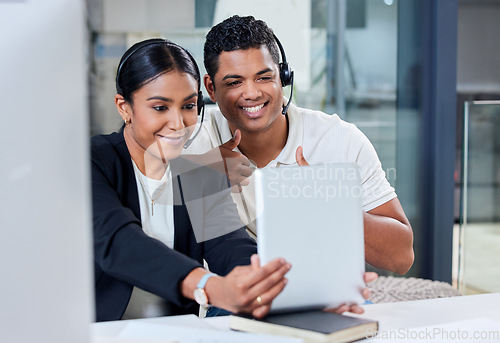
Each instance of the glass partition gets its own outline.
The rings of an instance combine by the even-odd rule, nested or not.
[[[500,269],[497,264],[500,259],[500,137],[500,101],[473,101],[465,103],[464,114],[464,125],[462,171],[462,194],[461,198],[458,283],[459,289],[463,294],[500,292]]]

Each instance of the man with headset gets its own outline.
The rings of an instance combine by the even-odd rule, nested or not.
[[[204,83],[210,97],[218,106],[204,123],[200,135],[187,153],[205,153],[210,149],[218,147],[224,161],[226,170],[232,182],[238,189],[233,195],[241,217],[250,231],[255,232],[255,209],[252,169],[296,164],[303,165],[330,162],[350,162],[358,164],[363,190],[365,253],[366,262],[375,267],[403,274],[407,272],[413,263],[413,232],[394,191],[386,179],[376,152],[364,134],[352,124],[344,122],[338,116],[296,107],[290,101],[283,98],[282,87],[291,85],[293,90],[293,73],[287,63],[283,48],[272,31],[264,22],[251,17],[233,16],[214,26],[207,35],[204,50],[204,63],[208,74],[204,76]],[[283,63],[279,63],[280,53]]]

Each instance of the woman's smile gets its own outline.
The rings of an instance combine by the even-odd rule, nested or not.
[[[176,146],[180,144],[182,144],[186,141],[188,137],[187,136],[188,132],[183,133],[185,134],[181,134],[175,133],[177,134],[164,135],[158,134],[158,136],[161,142],[164,142],[170,145],[172,145]]]

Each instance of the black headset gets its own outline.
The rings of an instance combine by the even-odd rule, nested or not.
[[[163,44],[167,46],[177,47],[185,52],[191,60],[195,68],[198,78],[198,91],[197,106],[198,116],[201,112],[201,118],[200,125],[193,137],[189,138],[184,145],[184,148],[187,149],[191,144],[201,130],[204,118],[204,108],[205,110],[203,95],[201,91],[201,84],[202,80],[198,66],[194,58],[190,52],[182,47],[170,41],[160,38],[157,38],[144,41],[124,58],[120,63],[117,69],[116,81],[116,85],[118,93],[122,94],[123,92],[120,86],[120,80],[121,70],[123,66],[129,58],[139,50],[145,47],[156,44]]]
[[[282,85],[282,87],[291,86],[290,97],[287,104],[283,107],[282,114],[284,115],[286,114],[291,103],[292,98],[293,94],[293,89],[294,73],[287,62],[285,52],[283,47],[281,43],[277,37],[273,34],[275,40],[277,44],[280,51],[282,61],[279,65],[280,78]]]

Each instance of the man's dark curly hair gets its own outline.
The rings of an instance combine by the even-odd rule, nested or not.
[[[222,52],[226,51],[245,50],[251,48],[260,48],[263,44],[267,47],[275,63],[279,66],[279,51],[275,41],[273,32],[263,20],[257,20],[252,16],[241,17],[236,14],[213,27],[207,34],[204,49],[204,64],[208,75],[213,81],[219,66],[219,57]]]

